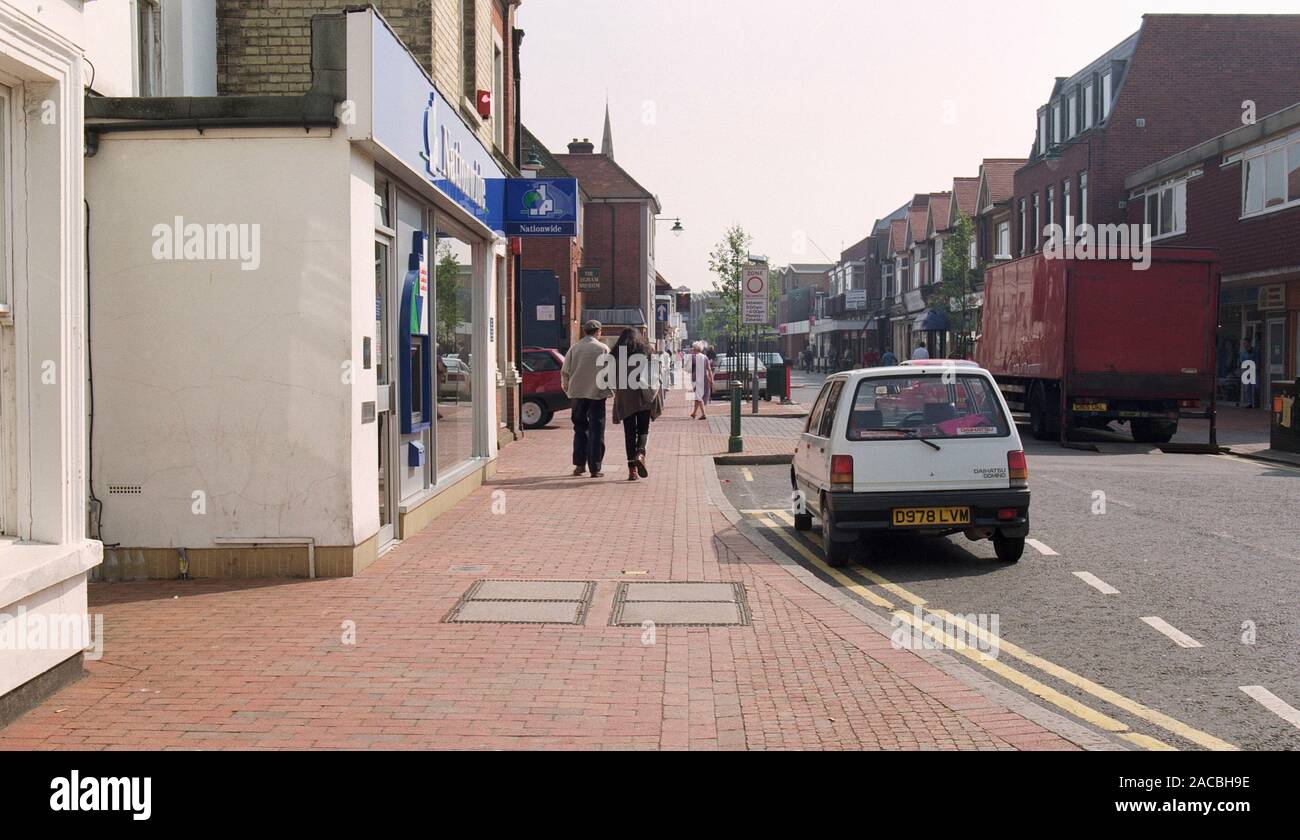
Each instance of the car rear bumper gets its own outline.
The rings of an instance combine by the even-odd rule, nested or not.
[[[955,533],[972,529],[995,528],[1008,537],[1027,536],[1029,527],[1030,490],[1026,489],[1007,489],[895,493],[829,493],[826,500],[837,531],[853,532],[894,530],[899,531]],[[972,522],[960,526],[914,527],[895,527],[892,523],[892,510],[899,508],[929,508],[934,507],[970,507]],[[998,512],[1009,509],[1016,510],[1015,518],[999,519]]]

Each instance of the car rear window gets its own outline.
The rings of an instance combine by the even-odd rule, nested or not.
[[[953,375],[949,373],[931,375],[869,377],[859,381],[847,427],[847,438],[853,441],[898,439],[912,434],[935,439],[956,439],[1006,437],[1010,435],[1010,425],[991,381],[980,375]]]

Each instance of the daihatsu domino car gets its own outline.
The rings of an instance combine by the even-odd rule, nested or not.
[[[830,566],[844,566],[861,536],[910,531],[927,537],[961,533],[971,540],[991,539],[998,559],[1012,564],[1021,558],[1029,527],[1028,469],[1022,445],[1006,403],[989,372],[968,361],[927,360],[837,374],[827,378],[808,417],[792,462],[792,482],[806,506],[794,519],[798,530],[811,530],[814,513],[820,519],[826,560]]]

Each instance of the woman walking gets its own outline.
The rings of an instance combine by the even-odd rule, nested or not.
[[[711,401],[712,385],[712,367],[700,344],[693,344],[690,350],[690,354],[687,358],[686,373],[691,378],[691,386],[694,403],[691,418],[706,419],[705,406]]]
[[[662,394],[656,386],[651,370],[654,360],[647,342],[636,329],[628,328],[623,331],[611,352],[619,367],[619,378],[614,392],[613,423],[623,423],[628,470],[627,481],[635,481],[639,478],[648,478],[646,455],[650,425],[662,413]]]

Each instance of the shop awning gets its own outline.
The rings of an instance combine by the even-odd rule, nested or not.
[[[950,320],[946,312],[941,310],[927,309],[916,317],[913,322],[913,329],[924,332],[937,331],[946,331],[950,329]]]

